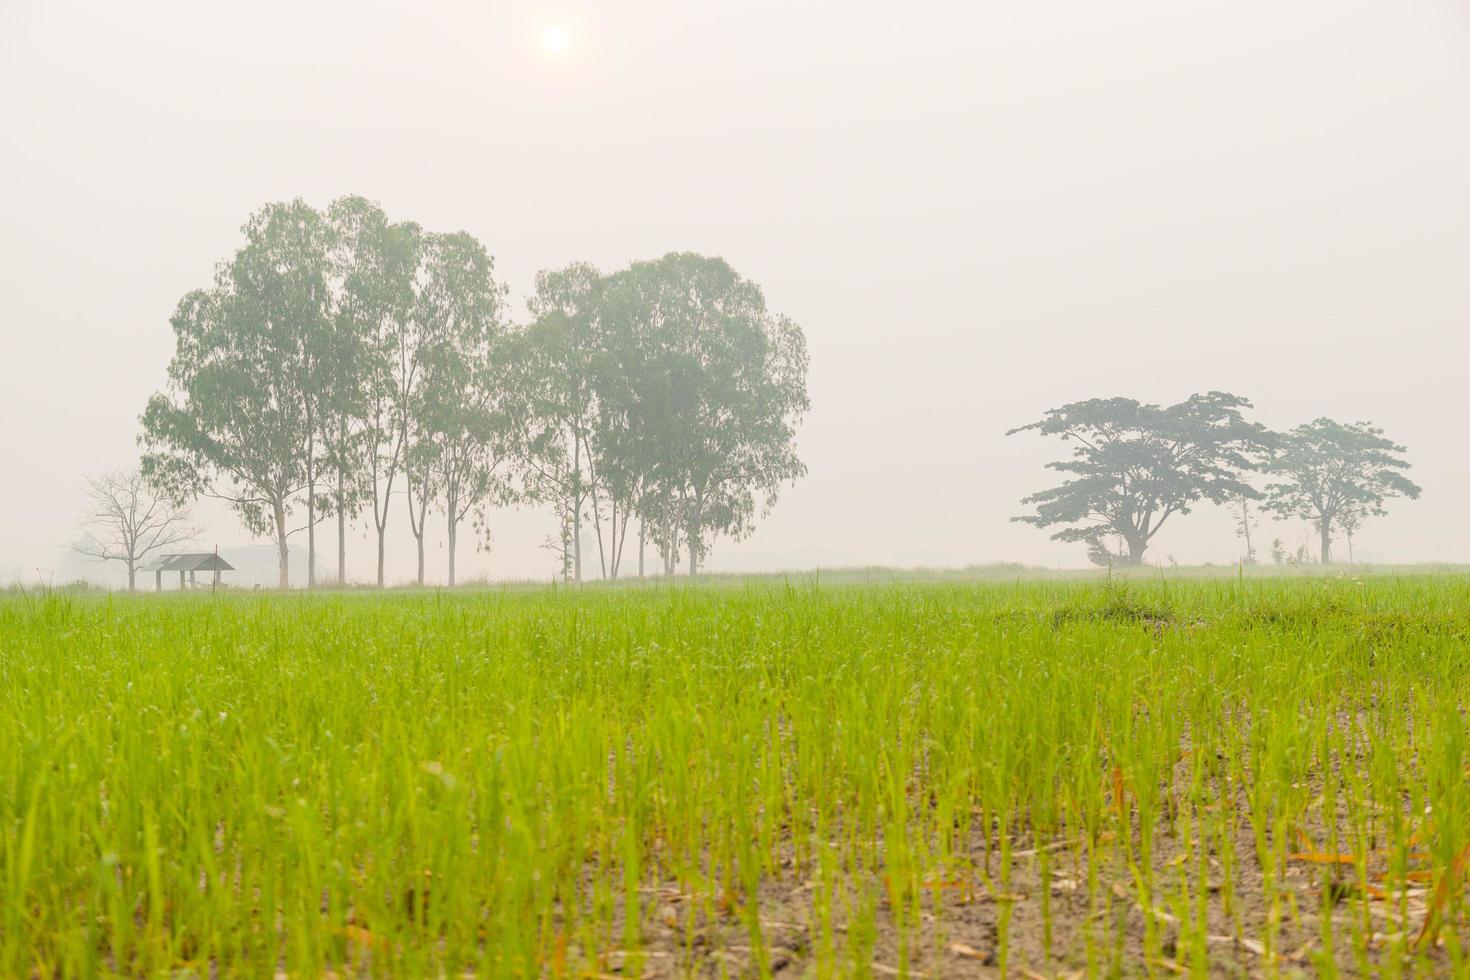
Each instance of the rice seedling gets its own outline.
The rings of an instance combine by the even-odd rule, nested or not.
[[[1466,970],[1465,888],[1470,884],[1470,584],[1452,577],[1380,577],[1162,581],[791,585],[761,580],[666,587],[303,595],[3,596],[0,611],[0,976],[364,975],[647,976],[1285,975],[1296,971],[1425,975]]]

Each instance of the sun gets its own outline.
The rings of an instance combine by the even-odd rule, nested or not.
[[[554,55],[560,55],[566,52],[570,43],[570,38],[566,30],[558,25],[548,25],[542,30],[542,47],[548,53]]]

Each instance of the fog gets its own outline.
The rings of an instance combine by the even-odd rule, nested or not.
[[[241,222],[265,202],[301,196],[320,208],[344,193],[374,198],[395,218],[473,234],[491,250],[520,322],[536,271],[584,259],[609,270],[676,249],[723,256],[807,333],[811,406],[797,437],[808,470],[744,542],[716,541],[710,571],[868,564],[951,566],[994,561],[1085,566],[1084,549],[1010,520],[1064,448],[1053,440],[1003,433],[1066,401],[1117,394],[1166,403],[1215,388],[1252,398],[1256,419],[1279,429],[1323,415],[1373,421],[1406,447],[1423,499],[1395,502],[1356,539],[1359,561],[1470,561],[1463,398],[1470,339],[1470,8],[1460,0],[1171,0],[955,2],[338,2],[225,4],[0,0],[0,341],[0,410],[6,429],[0,485],[0,579],[53,576],[78,528],[83,475],[137,462],[138,414],[167,380],[173,306],[239,246]],[[491,550],[461,546],[460,577],[549,578],[556,562],[539,544],[556,529],[548,511],[526,507],[494,512]],[[1228,563],[1240,552],[1225,512],[1206,503],[1161,532],[1149,559]],[[205,506],[206,547],[253,543],[230,512]],[[390,579],[413,575],[406,513],[390,521]],[[360,523],[349,542],[349,577],[372,577],[373,535]],[[1294,547],[1309,530],[1299,523],[1262,527]],[[443,574],[442,535],[430,530],[430,578]],[[545,50],[549,26],[566,31],[566,51]],[[335,534],[329,526],[318,543],[330,568]]]

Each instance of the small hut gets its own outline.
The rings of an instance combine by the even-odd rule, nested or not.
[[[234,570],[232,565],[220,557],[217,552],[207,553],[174,553],[161,555],[157,560],[145,567],[155,572],[157,591],[162,591],[162,573],[177,571],[180,577],[180,589],[191,588],[197,584],[196,574],[200,572],[213,572],[212,585],[219,585],[221,572]]]

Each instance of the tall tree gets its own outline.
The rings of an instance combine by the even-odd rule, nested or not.
[[[1321,563],[1330,563],[1333,530],[1355,531],[1365,517],[1385,515],[1384,501],[1393,497],[1419,498],[1422,489],[1401,473],[1411,465],[1401,457],[1406,449],[1383,436],[1383,430],[1366,422],[1346,424],[1325,417],[1298,426],[1280,437],[1280,445],[1267,464],[1268,471],[1281,479],[1266,486],[1266,507],[1284,518],[1297,517],[1311,522],[1319,531]]]
[[[277,547],[280,587],[289,587],[288,537],[294,531],[288,524],[297,496],[312,486],[316,426],[312,411],[310,352],[325,291],[321,226],[314,212],[300,201],[264,207],[245,224],[246,245],[218,271],[214,287],[185,295],[172,318],[177,347],[169,368],[169,391],[152,397],[142,417],[143,475],[178,502],[200,494],[221,499],[237,511],[250,532],[272,536]]]
[[[138,567],[150,554],[194,540],[202,533],[190,510],[179,506],[151,486],[138,468],[114,471],[87,479],[87,501],[83,514],[83,524],[87,532],[72,548],[80,554],[102,561],[118,561],[126,566],[129,592],[136,590],[135,574]]]
[[[497,360],[508,351],[502,342],[505,288],[493,278],[493,261],[479,241],[464,233],[426,235],[423,242],[424,261],[417,288],[415,318],[420,324],[420,379],[406,402],[405,422],[408,448],[406,469],[411,530],[418,545],[418,582],[424,582],[424,534],[430,504],[442,507],[446,517],[449,583],[454,584],[458,525],[489,497],[504,498],[509,435],[502,386],[506,370]]]
[[[245,225],[246,243],[232,262],[232,276],[238,296],[255,307],[256,312],[277,336],[290,361],[286,369],[293,375],[307,436],[303,456],[307,546],[307,587],[316,586],[316,526],[319,521],[319,483],[323,461],[320,437],[330,404],[329,395],[334,372],[329,273],[330,227],[320,213],[298,198],[287,203],[266,205]]]
[[[484,505],[511,500],[510,466],[520,406],[508,393],[512,366],[507,360],[520,349],[507,341],[504,317],[507,288],[495,280],[493,259],[473,236],[461,233],[435,236],[432,246],[434,276],[422,299],[444,328],[432,351],[422,408],[436,448],[432,467],[446,524],[447,583],[455,585],[459,525],[474,512],[479,514],[477,522],[485,531]]]
[[[337,478],[340,497],[356,506],[370,505],[377,542],[376,579],[379,588],[385,584],[385,539],[393,492],[407,459],[407,434],[403,419],[418,383],[420,323],[414,317],[415,290],[422,254],[422,231],[412,223],[391,224],[379,206],[358,196],[336,200],[328,212],[334,231],[333,271],[339,294],[335,306],[335,331],[359,354],[361,367],[355,374],[356,393],[342,403],[339,421],[343,435],[332,455],[340,461]],[[339,510],[339,543],[345,532],[343,510]]]
[[[606,565],[608,577],[617,578],[624,562],[629,530],[636,518],[638,525],[639,575],[644,573],[644,549],[651,532],[664,553],[666,571],[671,572],[677,545],[675,512],[668,504],[671,489],[661,481],[660,454],[670,432],[672,403],[663,388],[667,349],[660,309],[645,302],[659,293],[657,283],[642,281],[656,276],[657,263],[641,263],[607,278],[601,297],[598,322],[599,345],[594,371],[598,405],[594,419],[594,441],[599,450],[599,480],[593,500],[600,550],[603,541],[602,520],[607,519]]]
[[[1107,551],[1104,539],[1115,534],[1126,544],[1127,554],[1114,556],[1129,564],[1140,564],[1150,542],[1175,514],[1186,514],[1200,499],[1220,504],[1238,496],[1256,500],[1261,495],[1241,477],[1270,445],[1270,435],[1261,425],[1246,421],[1241,410],[1252,407],[1247,399],[1214,390],[1165,408],[1126,398],[1094,399],[1070,404],[1048,411],[1041,420],[1006,433],[1034,431],[1076,444],[1070,459],[1048,463],[1048,468],[1070,476],[1059,485],[1024,498],[1021,503],[1035,506],[1037,512],[1012,519],[1041,528],[1068,525],[1052,535],[1054,540],[1086,543],[1092,552]]]
[[[563,269],[539,272],[529,306],[533,319],[516,346],[514,388],[521,410],[516,413],[520,422],[517,443],[530,495],[552,506],[570,542],[570,563],[574,580],[583,580],[582,527],[589,510],[596,512],[599,471],[597,432],[598,390],[595,382],[603,348],[599,334],[604,277],[592,265],[577,263]]]
[[[318,404],[317,423],[323,466],[332,483],[321,498],[324,511],[335,518],[337,526],[336,581],[345,584],[347,524],[359,515],[376,489],[369,482],[368,448],[373,389],[365,380],[375,378],[374,358],[382,352],[375,344],[381,325],[393,307],[392,280],[394,271],[388,246],[387,222],[378,206],[360,197],[343,197],[331,203],[326,214],[330,245],[327,257],[331,294],[324,349],[317,380]]]
[[[609,332],[638,352],[638,364],[624,371],[635,397],[627,407],[632,422],[626,441],[649,471],[639,495],[645,518],[662,518],[668,523],[656,533],[668,555],[681,532],[688,552],[690,574],[697,574],[715,536],[743,537],[753,529],[755,518],[772,507],[782,484],[799,478],[806,471],[795,450],[795,429],[809,404],[806,387],[808,359],[803,332],[788,319],[768,312],[760,287],[736,273],[724,260],[691,253],[671,253],[655,261],[636,263],[609,284],[606,316],[616,324]]]

